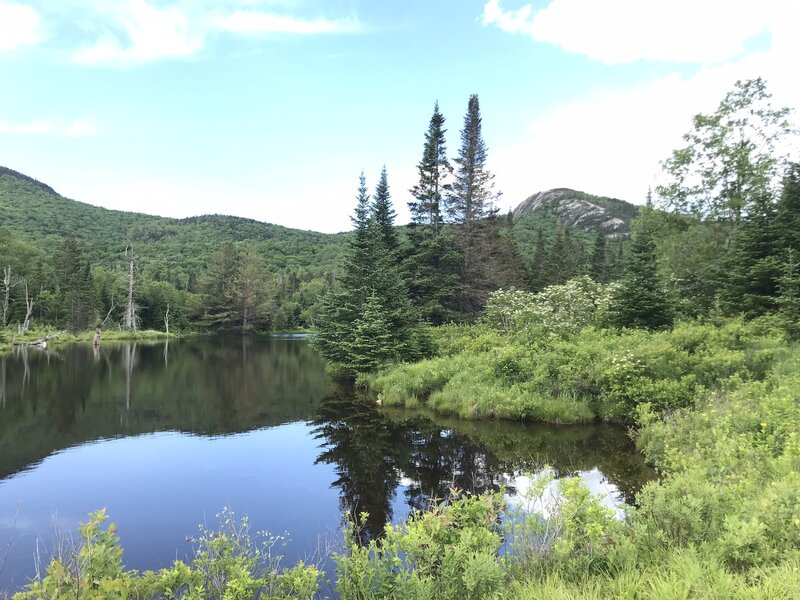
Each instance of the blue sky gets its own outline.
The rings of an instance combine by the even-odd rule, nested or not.
[[[640,202],[658,175],[658,162],[678,146],[694,112],[711,111],[737,78],[765,76],[777,104],[800,107],[796,62],[800,46],[792,26],[800,21],[799,3],[785,0],[603,0],[460,0],[388,2],[343,0],[0,0],[0,163],[42,180],[68,197],[108,207],[179,217],[205,213],[235,214],[290,226],[326,231],[347,230],[358,176],[362,168],[372,183],[385,162],[401,221],[435,100],[447,118],[449,151],[454,156],[469,94],[479,93],[490,164],[506,210],[542,188],[570,187]]]

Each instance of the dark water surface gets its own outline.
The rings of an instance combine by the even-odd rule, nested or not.
[[[45,563],[56,538],[73,534],[89,512],[105,507],[119,528],[128,568],[157,569],[191,553],[187,536],[196,535],[199,523],[215,524],[222,508],[250,517],[252,528],[292,536],[284,551],[287,562],[312,556],[319,546],[339,542],[343,513],[370,513],[364,534],[378,535],[384,522],[402,520],[413,508],[425,508],[432,497],[443,497],[451,486],[479,492],[505,485],[511,502],[525,491],[529,476],[548,464],[558,476],[578,474],[597,492],[607,493],[609,505],[631,500],[641,485],[652,477],[622,429],[609,426],[526,426],[514,423],[476,423],[377,407],[355,398],[326,379],[321,360],[304,340],[248,337],[186,339],[162,344],[104,344],[98,353],[85,344],[50,350],[24,349],[0,358],[0,590],[17,590],[34,574],[37,551]]]

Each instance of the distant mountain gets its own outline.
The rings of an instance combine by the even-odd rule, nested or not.
[[[50,254],[62,243],[64,236],[72,234],[81,242],[93,264],[107,265],[119,260],[126,246],[130,245],[146,263],[146,270],[177,273],[184,278],[203,270],[211,253],[224,241],[250,240],[256,243],[273,271],[308,270],[322,272],[332,269],[338,262],[343,235],[305,231],[233,216],[213,215],[176,219],[107,209],[68,199],[60,195],[51,187],[28,176],[0,166],[0,226],[18,238]],[[225,199],[220,197],[221,206]]]
[[[513,211],[514,218],[535,214],[551,214],[567,226],[589,233],[604,231],[609,238],[629,238],[631,221],[637,216],[639,208],[631,203],[617,199],[592,195],[587,193],[565,188],[557,188],[534,194],[518,205]]]

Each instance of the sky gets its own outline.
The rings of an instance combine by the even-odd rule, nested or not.
[[[449,156],[456,156],[469,94],[479,94],[489,167],[502,194],[499,206],[504,212],[537,191],[561,186],[641,203],[660,175],[659,163],[680,145],[695,113],[712,112],[737,79],[764,77],[776,106],[800,107],[798,0],[407,0],[403,2],[357,0],[0,0],[0,163],[47,183],[64,196],[104,207],[176,217],[213,213],[238,215],[287,226],[329,232],[348,230],[360,171],[372,185],[385,164],[399,222],[405,222],[428,123],[436,100],[445,116]]]

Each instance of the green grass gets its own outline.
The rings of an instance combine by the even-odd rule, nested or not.
[[[734,382],[763,380],[786,346],[782,335],[761,323],[745,323],[739,320],[729,320],[717,325],[692,322],[680,324],[670,331],[614,330],[587,328],[575,334],[559,336],[532,328],[503,337],[482,326],[448,326],[432,330],[437,350],[435,357],[412,364],[393,365],[376,374],[362,377],[360,382],[387,406],[427,406],[437,411],[472,418],[499,418],[560,423],[576,423],[598,420],[628,423],[635,422],[640,406],[647,406],[659,413],[692,406],[698,397],[710,390],[722,389]]]

